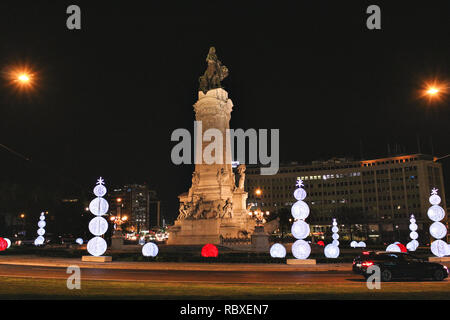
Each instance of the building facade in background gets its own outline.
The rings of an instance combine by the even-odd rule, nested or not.
[[[148,231],[153,226],[159,225],[159,212],[160,204],[155,191],[148,189],[148,185],[130,184],[122,187],[113,189],[109,194],[109,200],[110,206],[109,215],[114,216],[121,215],[122,217],[127,215],[128,221],[125,227],[127,231],[139,233],[143,231]]]
[[[430,239],[428,228],[431,222],[426,214],[430,205],[428,200],[432,188],[436,187],[442,199],[442,206],[447,212],[443,179],[442,165],[430,156],[422,154],[412,154],[369,160],[357,161],[346,159],[334,159],[327,161],[315,161],[311,164],[303,165],[295,163],[280,166],[279,174],[272,176],[263,176],[257,167],[247,169],[248,178],[246,188],[249,195],[249,202],[255,203],[264,210],[276,212],[283,208],[290,208],[295,201],[293,195],[296,180],[299,176],[304,182],[308,194],[306,199],[311,209],[309,220],[313,237],[320,239],[326,238],[327,234],[331,235],[330,231],[332,218],[337,218],[339,224],[343,230],[340,234],[342,240],[364,240],[376,243],[395,241],[406,241],[409,234],[409,216],[414,213],[418,224],[421,243],[429,243]]]

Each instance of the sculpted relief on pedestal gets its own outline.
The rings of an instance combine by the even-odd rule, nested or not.
[[[233,211],[233,205],[231,199],[229,198],[226,200],[204,201],[201,197],[198,201],[194,202],[188,202],[180,203],[179,213],[178,220],[188,219],[192,220],[201,219],[221,219],[232,218],[233,216],[232,209]]]
[[[220,169],[219,168],[216,175],[219,185],[223,185],[227,182],[228,178],[228,174],[226,170],[223,168]]]

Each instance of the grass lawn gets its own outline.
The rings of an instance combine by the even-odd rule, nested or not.
[[[269,300],[284,299],[450,299],[450,284],[446,281],[438,283],[433,282],[413,283],[404,282],[398,283],[382,283],[380,290],[369,290],[364,283],[326,284],[281,285],[249,284],[198,284],[110,281],[82,281],[80,290],[69,290],[66,286],[66,280],[0,277],[0,299],[170,299],[174,300],[195,299],[265,299]]]

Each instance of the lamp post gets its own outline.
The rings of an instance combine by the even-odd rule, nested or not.
[[[268,250],[269,246],[269,235],[264,231],[264,227],[263,225],[265,221],[264,216],[268,216],[270,214],[269,211],[263,212],[259,207],[257,209],[248,213],[250,216],[256,220],[256,225],[253,233],[251,236],[251,245],[253,249],[257,252],[263,252]]]
[[[121,212],[122,204],[122,200],[121,198],[117,198],[116,200],[117,206],[117,215],[115,216],[111,216],[110,220],[114,223],[114,236],[119,237],[123,236],[122,235],[122,229],[121,225],[125,223],[128,219],[128,217],[126,216],[122,216]]]
[[[254,218],[255,218],[257,227],[262,227],[265,221],[264,217],[267,216],[269,216],[270,212],[268,211],[264,212],[260,209],[258,207],[256,210],[252,211],[249,212],[249,215]]]
[[[23,235],[25,236],[26,225],[26,221],[25,220],[26,216],[25,213],[21,213],[19,216],[21,220],[21,224]]]
[[[119,250],[122,249],[123,245],[123,236],[122,229],[121,225],[125,223],[128,219],[128,217],[126,216],[122,216],[121,209],[122,205],[122,201],[121,197],[116,199],[117,208],[117,212],[115,216],[111,216],[110,219],[114,224],[114,230],[113,234],[111,238],[111,248],[115,250]]]
[[[260,207],[260,204],[262,196],[262,190],[259,188],[257,188],[254,193],[257,204],[257,207]]]
[[[121,225],[127,221],[128,217],[126,216],[121,217],[113,216],[109,219],[114,223],[114,235],[122,236],[122,230]]]

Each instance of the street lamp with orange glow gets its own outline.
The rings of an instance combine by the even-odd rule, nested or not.
[[[15,87],[21,91],[30,91],[36,88],[36,82],[37,78],[36,73],[32,71],[30,67],[24,66],[14,66],[16,67],[11,67],[7,73],[7,76],[11,85]]]
[[[24,84],[29,83],[30,79],[29,75],[27,74],[21,74],[18,76],[18,80],[19,82]]]
[[[258,207],[260,204],[260,203],[262,196],[262,190],[259,188],[257,188],[254,192],[257,204]]]
[[[426,92],[428,95],[433,96],[439,93],[440,90],[438,88],[434,87],[430,87]]]
[[[20,220],[21,220],[22,232],[25,232],[26,228],[26,219],[25,221],[26,216],[25,213],[20,213],[19,216]]]
[[[448,86],[446,83],[441,83],[436,80],[434,81],[425,83],[422,90],[421,97],[423,97],[427,98],[429,103],[434,102],[442,101],[447,92]]]

